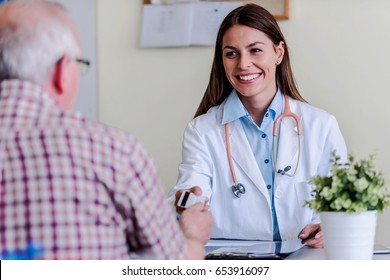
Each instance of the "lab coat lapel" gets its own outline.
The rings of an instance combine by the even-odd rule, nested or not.
[[[263,177],[259,169],[256,161],[247,139],[245,133],[239,120],[237,120],[229,124],[230,141],[232,158],[235,164],[239,167],[236,172],[238,182],[240,181],[239,174],[237,174],[240,171],[244,172],[261,192],[267,200],[268,203],[270,204],[268,191],[267,191]]]

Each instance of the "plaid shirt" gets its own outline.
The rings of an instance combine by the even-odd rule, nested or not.
[[[34,84],[17,80],[8,80],[0,83],[0,248],[3,258],[27,258],[50,259],[126,259],[130,258],[165,259],[181,259],[186,249],[184,238],[158,179],[155,168],[147,153],[135,138],[119,130],[86,120],[78,114],[64,111],[60,108],[52,97]],[[35,250],[32,256],[31,247]]]

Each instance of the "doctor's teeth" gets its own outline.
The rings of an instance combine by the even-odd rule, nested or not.
[[[242,80],[249,81],[247,80],[252,80],[258,77],[260,75],[258,74],[254,74],[252,75],[240,76],[238,77]]]

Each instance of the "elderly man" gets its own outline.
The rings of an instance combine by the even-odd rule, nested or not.
[[[0,6],[0,251],[3,258],[76,259],[120,259],[137,258],[162,259],[203,258],[203,247],[211,233],[212,218],[206,206],[200,203],[188,208],[177,223],[157,177],[155,168],[147,153],[133,136],[116,129],[87,120],[80,115],[70,111],[78,93],[80,67],[88,65],[88,61],[82,58],[76,28],[63,9],[57,4],[45,1],[20,1],[16,0]]]

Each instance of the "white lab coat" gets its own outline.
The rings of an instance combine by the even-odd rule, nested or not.
[[[179,178],[177,184],[170,192],[171,199],[177,190],[194,186],[198,186],[202,188],[203,195],[209,198],[211,211],[214,219],[212,238],[246,239],[255,240],[273,240],[273,228],[270,197],[263,178],[241,124],[239,120],[229,123],[231,150],[237,181],[245,186],[247,192],[239,198],[234,196],[231,189],[233,183],[227,157],[224,127],[221,123],[224,107],[224,103],[210,109],[207,113],[196,118],[189,123],[184,134],[182,162],[179,167]],[[312,187],[308,183],[310,177],[316,175],[324,175],[329,173],[331,152],[335,149],[342,159],[347,159],[347,149],[335,117],[324,111],[302,102],[290,98],[291,111],[298,115],[302,129],[300,159],[296,175],[292,178],[275,173],[274,191],[275,208],[282,240],[288,240],[297,238],[300,232],[307,224],[319,222],[319,216],[303,204],[306,200],[310,200]],[[277,168],[292,164],[296,161],[298,143],[295,123],[289,117],[282,122],[278,149]]]

